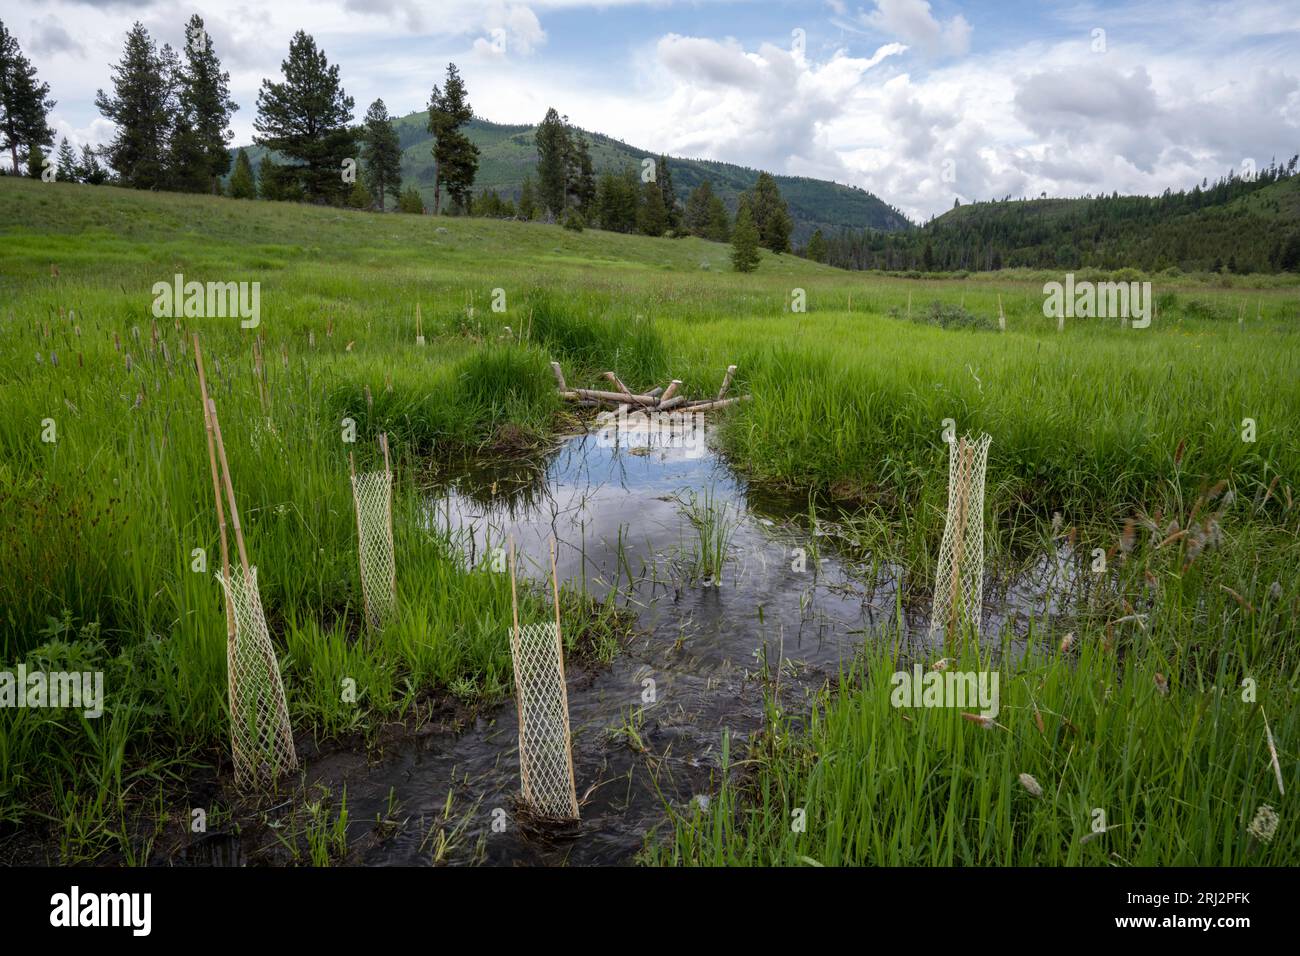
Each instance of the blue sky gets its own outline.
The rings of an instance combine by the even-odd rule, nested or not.
[[[56,128],[76,144],[106,142],[113,132],[94,107],[95,89],[106,84],[127,28],[139,18],[157,39],[178,45],[189,14],[201,14],[232,77],[237,142],[250,140],[260,79],[276,75],[295,29],[310,31],[340,70],[359,114],[380,95],[395,114],[421,109],[449,59],[459,63],[478,114],[500,122],[536,122],[552,104],[575,122],[651,150],[712,158],[857,184],[921,220],[963,201],[1008,196],[1161,191],[1300,152],[1300,4],[1293,0],[994,3],[947,0],[841,0],[797,2],[586,0],[277,0],[273,3],[148,0],[0,0],[0,15],[53,88]]]

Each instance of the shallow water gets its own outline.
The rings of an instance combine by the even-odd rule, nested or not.
[[[550,538],[556,539],[559,581],[601,598],[613,587],[636,617],[636,636],[609,667],[569,666],[567,678],[580,823],[563,830],[529,825],[516,811],[519,786],[515,707],[504,704],[458,736],[434,735],[403,743],[379,762],[333,783],[336,791],[346,784],[352,836],[396,800],[407,825],[358,854],[362,862],[375,865],[428,863],[438,829],[454,835],[447,862],[629,864],[654,830],[665,824],[665,800],[680,807],[715,790],[724,730],[730,732],[733,761],[762,723],[764,657],[773,673],[780,661],[783,706],[799,711],[809,694],[833,679],[870,634],[899,615],[911,640],[923,640],[928,624],[920,610],[900,599],[898,568],[851,566],[806,527],[806,506],[762,494],[738,478],[710,448],[707,432],[688,427],[657,436],[623,430],[573,436],[541,463],[516,463],[454,475],[430,502],[429,521],[450,529],[473,560],[514,537],[521,578],[548,585]],[[686,512],[690,501],[706,495],[731,529],[729,559],[718,581],[701,581],[690,571],[699,540]],[[1033,580],[1003,589],[1006,613],[985,609],[983,630],[993,634],[1034,610]],[[640,751],[618,732],[636,714]]]

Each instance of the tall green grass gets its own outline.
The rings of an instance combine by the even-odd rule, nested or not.
[[[608,369],[639,390],[679,377],[688,396],[714,395],[727,364],[740,365],[732,390],[754,398],[723,416],[722,445],[732,464],[760,482],[794,488],[847,505],[845,545],[925,579],[944,516],[947,418],[959,432],[992,434],[986,521],[998,561],[1041,547],[1053,512],[1076,531],[1079,555],[1101,546],[1117,570],[1077,626],[1085,658],[1030,657],[1038,693],[1087,734],[1044,742],[985,732],[947,714],[911,724],[880,708],[869,657],[805,729],[772,724],[785,749],[767,753],[752,787],[725,787],[704,829],[684,821],[664,860],[736,860],[890,861],[1085,862],[1120,829],[1072,850],[1076,804],[1110,800],[1135,826],[1123,860],[1239,860],[1238,814],[1265,794],[1258,767],[1226,749],[1259,746],[1257,720],[1205,688],[1255,674],[1285,765],[1294,767],[1296,662],[1281,635],[1296,629],[1300,380],[1299,313],[1292,286],[1153,276],[1161,314],[1147,331],[1081,319],[1060,332],[1041,313],[1043,273],[919,279],[844,272],[770,253],[753,276],[728,272],[726,246],[466,219],[410,217],[2,179],[0,183],[0,482],[0,667],[26,660],[105,670],[109,709],[98,722],[55,711],[0,711],[0,825],[44,820],[69,860],[135,847],[131,819],[150,795],[218,762],[226,729],[224,621],[213,572],[218,540],[188,333],[200,331],[253,561],[282,661],[295,727],[324,736],[367,730],[378,718],[411,713],[430,692],[493,700],[508,691],[507,594],[502,577],[465,566],[423,499],[429,468],[441,460],[495,449],[513,456],[552,433],[562,413],[546,363],[560,360],[570,383],[592,384]],[[374,467],[380,431],[390,434],[398,475],[395,509],[401,614],[380,636],[363,632],[347,460]],[[150,314],[152,284],[181,271],[187,279],[262,282],[262,325],[255,333],[221,319],[158,320]],[[1223,542],[1183,568],[1197,499],[1222,480],[1236,499],[1219,514]],[[927,327],[889,317],[937,302],[987,320],[1005,311],[1007,333]],[[796,789],[835,825],[795,845],[775,823]],[[611,653],[612,604],[573,632],[602,656]],[[1025,803],[1013,780],[1024,771],[1074,803]],[[1108,625],[1128,613],[1123,602],[1161,622],[1147,639]],[[1131,555],[1116,544],[1129,517],[1150,519]],[[1175,690],[1157,702],[1143,687],[1157,668]],[[1008,701],[1023,706],[1022,672],[1007,670]],[[1129,722],[1150,749],[1141,760],[1122,741]],[[1183,825],[1163,857],[1146,841]],[[357,680],[360,707],[340,700],[340,683]],[[1222,857],[1207,851],[1204,827],[1227,840]],[[855,792],[893,829],[864,820]],[[253,336],[262,337],[264,372],[254,376]],[[808,313],[790,312],[796,287],[807,293]],[[208,573],[193,572],[194,548],[206,550]],[[429,345],[414,345],[417,303]],[[344,418],[356,422],[357,444],[342,442]],[[40,441],[44,420],[54,419],[58,442]],[[1242,419],[1256,421],[1256,441],[1242,441]],[[866,766],[884,777],[861,791]]]

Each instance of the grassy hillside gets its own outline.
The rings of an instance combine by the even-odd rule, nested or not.
[[[777,175],[776,179],[795,222],[793,242],[803,244],[818,227],[827,233],[846,228],[891,231],[911,228],[904,216],[867,191],[854,187],[808,178]],[[536,168],[534,126],[496,124],[475,118],[467,127],[467,133],[480,150],[480,166],[474,190],[492,189],[516,200],[525,176]],[[760,171],[717,161],[669,158],[669,166],[676,192],[683,204],[691,190],[707,178],[734,216],[738,194],[752,187]],[[394,120],[403,152],[402,170],[404,185],[415,185],[431,208],[434,194],[431,138],[426,129],[427,113],[419,112]],[[596,175],[606,170],[617,171],[629,166],[640,168],[641,159],[658,155],[597,133],[588,133]],[[258,147],[246,147],[255,167],[264,151]]]
[[[1006,568],[1061,553],[1109,552],[1111,570],[1071,627],[1068,654],[1056,619],[1038,620],[1026,658],[965,650],[970,667],[999,668],[1006,691],[1002,729],[983,730],[949,709],[900,720],[881,684],[894,658],[882,644],[817,703],[811,723],[773,706],[770,731],[756,737],[743,782],[724,781],[711,807],[683,812],[653,858],[665,862],[1295,864],[1300,818],[1277,792],[1264,746],[1263,705],[1293,794],[1300,719],[1293,641],[1300,618],[1300,440],[1300,315],[1293,289],[1243,290],[1184,280],[1162,282],[1159,317],[1142,332],[1111,320],[1055,322],[1042,316],[1041,280],[919,281],[854,274],[766,252],[752,276],[729,271],[726,246],[511,222],[393,215],[0,178],[0,407],[0,664],[103,669],[113,694],[104,721],[64,720],[60,711],[0,709],[0,834],[39,831],[64,861],[117,852],[148,860],[137,836],[162,807],[195,807],[184,790],[195,768],[227,778],[224,618],[215,583],[190,569],[194,547],[216,555],[216,523],[188,336],[199,331],[296,730],[317,743],[407,718],[433,695],[497,701],[509,693],[508,584],[465,564],[448,536],[430,525],[422,477],[438,460],[493,451],[515,454],[568,426],[546,364],[559,359],[573,385],[596,385],[607,367],[636,389],[680,378],[690,396],[716,391],[723,367],[737,363],[736,391],[754,395],[720,421],[724,452],[753,481],[844,504],[833,542],[864,563],[906,567],[910,590],[932,579],[947,494],[943,420],[993,436],[984,515],[990,564]],[[369,468],[380,431],[389,434],[399,475],[393,503],[401,619],[362,641],[347,454]],[[189,280],[261,282],[261,326],[254,332],[222,318],[153,319],[151,285],[180,272]],[[571,598],[565,632],[574,653],[611,654],[610,619]],[[1282,818],[1270,845],[1250,844],[1244,826],[1264,801]],[[969,319],[958,329],[922,322],[935,301]],[[1080,842],[1095,806],[1117,827],[1102,839]],[[339,703],[343,675],[366,690],[357,707]],[[1245,703],[1236,689],[1246,675],[1258,683],[1258,702]],[[1033,773],[1047,796],[1033,799],[1015,780]],[[428,346],[413,343],[415,305],[421,305]],[[342,418],[357,422],[357,445],[339,439]],[[1002,300],[1008,331],[985,331]],[[791,809],[807,809],[807,831],[790,830]],[[807,314],[790,312],[794,290],[807,293]],[[492,289],[505,290],[505,313],[491,312]],[[58,441],[41,441],[45,419],[56,421]]]

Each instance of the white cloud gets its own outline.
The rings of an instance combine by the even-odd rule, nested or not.
[[[876,10],[862,15],[862,22],[873,28],[899,38],[908,44],[919,48],[930,56],[960,56],[968,51],[972,26],[959,14],[942,23],[932,14],[930,3],[925,0],[875,0]]]

